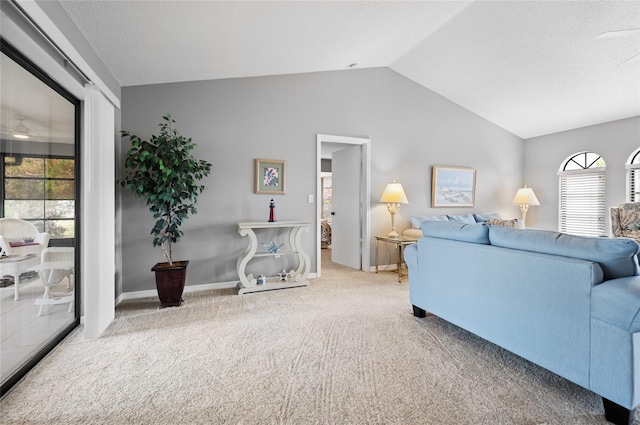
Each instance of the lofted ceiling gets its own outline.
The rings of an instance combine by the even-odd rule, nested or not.
[[[605,32],[640,29],[640,1],[232,1],[141,1],[59,0],[60,4],[95,51],[122,86],[310,72],[356,68],[388,67],[524,139],[579,127],[640,115],[640,31],[618,32],[617,36],[596,38]]]

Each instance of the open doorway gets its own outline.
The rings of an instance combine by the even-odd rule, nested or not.
[[[331,233],[331,260],[337,263],[361,270],[368,270],[370,262],[369,223],[369,209],[368,204],[370,189],[369,178],[370,162],[369,139],[317,134],[317,196],[318,201],[317,216],[317,275],[321,275],[323,251],[322,246],[323,236],[328,226]],[[330,214],[323,200],[323,186],[328,182],[329,172],[331,177],[331,197]],[[323,158],[325,163],[324,174],[322,166]]]

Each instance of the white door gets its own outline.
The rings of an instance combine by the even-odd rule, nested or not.
[[[333,208],[332,217],[332,262],[356,269],[361,270],[361,194],[361,146],[357,145],[332,153],[332,204]]]

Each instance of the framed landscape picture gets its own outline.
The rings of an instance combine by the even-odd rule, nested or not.
[[[472,168],[463,167],[433,166],[432,177],[432,207],[473,207],[475,204],[475,184],[476,170]]]
[[[285,169],[286,165],[285,161],[280,160],[262,159],[255,159],[255,193],[260,194],[285,194]]]

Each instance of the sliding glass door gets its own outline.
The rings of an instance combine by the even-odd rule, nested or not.
[[[0,64],[0,178],[0,249],[0,374],[3,394],[58,343],[79,324],[79,291],[77,275],[79,235],[79,132],[80,102],[3,40]]]

